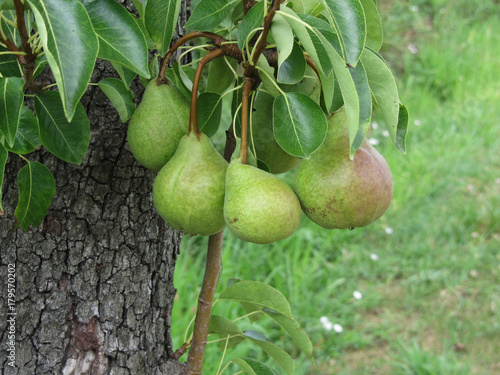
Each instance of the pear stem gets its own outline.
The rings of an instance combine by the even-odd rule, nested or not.
[[[206,63],[225,54],[221,49],[217,49],[210,52],[201,59],[198,65],[193,81],[192,93],[191,98],[190,114],[189,127],[189,133],[193,132],[194,134],[198,136],[200,132],[198,128],[197,121],[197,104],[198,90],[201,77],[202,71]]]
[[[319,73],[316,65],[312,59],[309,55],[305,55],[306,62],[314,71],[317,77],[319,78]]]
[[[194,32],[188,34],[179,39],[175,44],[171,46],[164,59],[162,63],[161,68],[157,80],[158,85],[165,83],[166,79],[165,77],[168,64],[172,56],[177,50],[181,46],[185,43],[191,40],[196,38],[203,37],[214,41],[223,38],[217,34],[209,32],[194,31]]]
[[[253,80],[245,77],[245,82],[243,90],[242,98],[241,117],[241,133],[240,156],[242,164],[247,164],[248,127],[249,111],[249,100],[250,92],[252,88],[253,84]]]

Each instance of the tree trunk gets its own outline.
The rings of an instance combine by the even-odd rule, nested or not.
[[[0,374],[131,374],[181,374],[185,366],[169,358],[174,352],[170,336],[171,312],[176,291],[173,284],[174,267],[182,235],[164,225],[154,209],[151,192],[155,173],[148,171],[134,160],[126,141],[126,124],[121,123],[116,111],[98,87],[91,85],[82,101],[90,120],[92,131],[91,145],[81,166],[63,162],[50,154],[39,151],[29,155],[29,159],[43,162],[55,175],[57,190],[47,217],[41,226],[26,233],[13,228],[15,207],[17,203],[16,175],[24,163],[21,158],[11,156],[7,164],[3,200],[5,215],[0,218],[0,276],[2,281],[0,335]],[[92,81],[97,82],[106,77],[117,76],[110,64],[98,61]],[[15,305],[9,311],[7,285],[12,269],[15,264]],[[15,353],[8,344],[13,331],[15,335]],[[141,96],[141,87],[133,83],[136,98]],[[11,366],[13,352],[15,367]]]

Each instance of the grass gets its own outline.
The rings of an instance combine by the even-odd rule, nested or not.
[[[374,121],[381,125],[369,135],[379,140],[378,148],[390,164],[394,180],[394,197],[390,209],[383,217],[368,227],[351,231],[330,231],[319,228],[305,217],[296,233],[289,238],[267,246],[242,243],[226,230],[220,291],[230,277],[266,282],[279,290],[290,300],[294,317],[313,340],[317,367],[313,367],[281,331],[265,320],[252,325],[242,320],[242,328],[260,330],[296,358],[296,374],[463,375],[467,374],[488,375],[500,373],[500,153],[500,88],[498,48],[500,41],[499,9],[496,1],[432,0],[407,2],[378,0],[387,36],[382,52],[398,76],[401,98],[410,110],[411,124],[407,155],[401,155],[384,135],[382,122],[374,114]],[[206,238],[184,238],[175,277],[175,284],[179,291],[174,308],[172,335],[176,348],[184,342],[185,331],[194,314],[204,267]],[[222,355],[219,344],[208,344],[204,374],[216,375]],[[266,360],[265,355],[253,346],[242,344],[226,352],[223,365],[231,358],[246,356]],[[214,313],[233,319],[244,314],[235,303],[221,301],[214,308]],[[324,328],[321,316],[343,327],[341,334]],[[239,370],[230,366],[224,373],[233,374]],[[409,44],[419,50],[414,55],[408,48]],[[361,300],[354,297],[355,290],[362,294]]]

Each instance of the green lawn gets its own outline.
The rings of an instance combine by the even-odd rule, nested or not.
[[[351,231],[323,230],[304,217],[299,229],[292,237],[270,245],[257,245],[241,242],[226,230],[220,291],[230,277],[265,282],[278,289],[289,299],[294,317],[313,340],[317,367],[313,367],[280,330],[265,320],[251,324],[240,320],[242,328],[262,330],[267,337],[296,357],[296,374],[339,374],[454,375],[471,374],[490,375],[500,373],[500,7],[494,0],[414,1],[378,0],[387,39],[381,52],[398,75],[400,95],[411,113],[407,155],[399,153],[384,134],[384,124],[374,115],[378,128],[372,127],[370,137],[379,140],[378,148],[390,165],[394,180],[394,197],[388,212],[380,219],[368,227]],[[174,279],[179,294],[174,307],[173,335],[176,348],[184,342],[185,331],[194,314],[203,273],[207,238],[185,237]],[[222,356],[219,344],[208,344],[204,374],[216,375]],[[266,361],[264,354],[253,346],[242,344],[226,352],[223,366],[233,357],[249,355]],[[244,314],[235,303],[220,301],[214,308],[215,313],[233,319]],[[342,327],[342,332],[326,329],[321,321],[322,316]],[[223,374],[234,374],[239,370],[230,366]]]

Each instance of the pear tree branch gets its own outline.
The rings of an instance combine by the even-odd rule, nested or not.
[[[35,68],[35,63],[37,56],[32,50],[29,40],[30,37],[26,25],[24,11],[25,10],[23,2],[20,0],[14,0],[14,4],[16,12],[17,28],[21,40],[22,50],[27,55],[20,55],[17,57],[23,68],[24,75],[23,77],[28,88],[35,93],[40,93],[42,90],[41,86],[36,84],[33,76]]]
[[[201,375],[203,363],[204,354],[207,341],[208,330],[212,306],[219,276],[222,266],[221,260],[222,252],[223,231],[209,237],[206,267],[203,282],[198,301],[198,306],[195,320],[191,346],[189,352],[186,372],[185,375]]]

